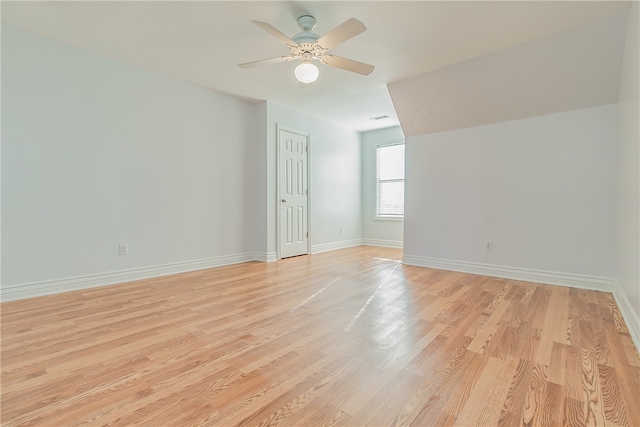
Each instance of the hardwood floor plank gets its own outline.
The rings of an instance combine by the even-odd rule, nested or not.
[[[544,377],[544,371],[541,365],[535,364],[531,372],[527,394],[525,398],[522,417],[522,425],[527,426],[554,426],[561,425],[564,417],[560,408],[564,407],[563,402],[562,387],[549,382]]]
[[[536,361],[541,364],[548,366],[551,362],[554,341],[565,345],[567,338],[568,312],[568,288],[556,287],[551,290],[551,296],[544,316],[540,341],[536,355]]]
[[[565,392],[565,396],[579,402],[585,402],[585,397],[583,393],[582,364],[582,352],[581,347],[571,346],[566,348],[565,379],[564,388]]]
[[[455,425],[460,427],[473,426],[483,426],[496,425],[499,419],[503,403],[505,400],[517,368],[517,360],[510,357],[503,361],[502,360],[490,357],[488,362],[470,396],[456,420]]]
[[[493,337],[497,335],[502,326],[506,326],[503,317],[508,308],[511,306],[511,302],[507,300],[500,300],[482,327],[478,331],[469,345],[468,350],[483,353],[490,343]]]
[[[349,415],[354,415],[370,400],[404,369],[407,363],[415,357],[419,353],[445,329],[445,325],[437,324],[434,328],[412,346],[403,351],[400,357],[392,359],[382,367],[376,371],[376,375],[368,377],[352,395],[341,403],[340,408]]]
[[[326,425],[449,426],[640,425],[640,358],[611,294],[403,265],[399,249],[356,247],[267,263],[254,262],[4,303],[1,307],[2,356],[0,421],[3,426],[207,426],[259,425],[298,426]]]
[[[552,304],[550,304],[550,316],[548,321],[553,325],[553,341],[562,344],[567,344],[568,318],[568,306],[569,288],[558,286],[552,290]]]
[[[437,376],[430,382],[428,389],[418,391],[423,396],[430,396],[422,406],[412,423],[416,425],[434,425],[441,416],[445,413],[454,417],[459,413],[469,396],[470,391],[477,381],[488,358],[480,354],[463,349],[454,355],[445,368],[438,372]]]
[[[604,425],[604,411],[602,393],[601,395],[597,366],[595,359],[594,354],[585,349],[582,349],[582,369],[584,405],[585,420],[588,425]]]
[[[615,301],[615,300],[611,294],[606,294],[602,292],[597,292],[596,295],[597,296],[600,309],[607,312],[607,315],[610,316],[613,321],[615,328],[618,333],[628,335],[629,333],[623,318]]]
[[[349,421],[355,425],[382,425],[386,426],[397,425],[398,419],[402,412],[403,407],[406,401],[421,385],[425,380],[421,377],[404,370],[401,370],[384,389],[377,392]]]
[[[543,330],[545,325],[545,322],[548,310],[549,302],[552,296],[552,287],[545,285],[538,285],[531,300],[525,321],[529,323],[534,329]]]
[[[602,404],[606,421],[621,426],[631,426],[628,415],[620,389],[617,375],[614,368],[607,365],[598,365],[599,381],[601,388]]]
[[[585,414],[583,410],[584,403],[576,400],[569,397],[565,397],[564,418],[563,425],[567,427],[578,426],[586,426]]]
[[[513,377],[508,387],[499,417],[496,425],[501,426],[507,426],[520,425],[523,418],[524,402],[527,396],[530,374],[532,370],[533,363],[527,360],[522,359],[518,359],[518,363],[515,369]]]
[[[299,424],[292,424],[299,426],[323,426],[327,427],[340,426],[349,426],[353,425],[351,422],[351,417],[331,404],[325,404],[320,410],[313,412],[309,412],[305,417],[300,419]]]
[[[554,342],[552,350],[551,361],[550,365],[545,367],[545,376],[547,377],[548,381],[558,385],[564,386],[566,378],[566,371],[567,347],[566,345]]]
[[[625,355],[626,353],[628,363],[633,366],[640,368],[640,353],[638,353],[638,349],[634,346],[633,342],[630,336],[622,333],[619,337],[622,343],[624,349]]]
[[[499,304],[507,295],[513,286],[511,283],[506,283],[500,290],[498,294],[494,297],[490,304],[484,310],[483,314],[491,315],[495,311]]]
[[[605,332],[612,350],[612,356],[614,360],[613,366],[617,375],[618,383],[621,390],[622,399],[625,403],[625,407],[629,414],[631,423],[637,423],[640,418],[640,405],[636,404],[640,401],[640,372],[629,365],[625,354],[623,348],[618,332],[606,328]]]

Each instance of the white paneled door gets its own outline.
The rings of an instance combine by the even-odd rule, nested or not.
[[[284,258],[308,253],[308,178],[307,174],[309,134],[279,127],[278,128],[278,172],[279,198],[278,202],[279,208],[279,239],[280,257]]]

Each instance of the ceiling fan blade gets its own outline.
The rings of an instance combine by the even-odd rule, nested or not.
[[[253,20],[252,22],[256,25],[261,28],[265,31],[289,45],[297,46],[298,44],[283,33],[268,23]]]
[[[330,49],[355,36],[365,31],[366,29],[365,25],[360,21],[354,18],[351,18],[321,37],[317,41],[318,45],[325,49]]]
[[[268,59],[260,60],[241,64],[237,65],[242,68],[250,68],[264,65],[268,65],[282,62],[286,62],[295,58],[291,56],[282,56]]]
[[[322,62],[327,65],[345,70],[364,75],[368,75],[376,68],[372,65],[360,62],[342,57],[326,54],[323,57]]]

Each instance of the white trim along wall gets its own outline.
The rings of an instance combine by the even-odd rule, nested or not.
[[[518,268],[487,264],[447,260],[405,255],[402,262],[408,265],[474,274],[537,283],[571,287],[581,289],[611,293],[615,300],[628,328],[629,333],[637,348],[640,348],[640,320],[633,309],[631,302],[615,280],[610,278],[597,277],[523,268]]]

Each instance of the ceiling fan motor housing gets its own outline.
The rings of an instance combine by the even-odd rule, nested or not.
[[[316,43],[320,36],[311,32],[311,30],[316,26],[316,19],[310,15],[302,15],[297,20],[299,27],[304,31],[290,38],[299,45],[295,46],[290,46],[292,56],[302,59],[304,61],[317,60],[321,60],[322,56],[326,50],[321,47]]]
[[[315,43],[320,37],[320,36],[311,32],[311,30],[315,27],[316,19],[312,16],[308,15],[304,15],[299,17],[297,21],[299,26],[299,27],[304,31],[295,35],[291,39],[298,44],[306,44]]]
[[[301,15],[297,20],[297,22],[300,28],[305,32],[310,32],[314,28],[316,24],[316,20],[313,16],[309,15]]]

